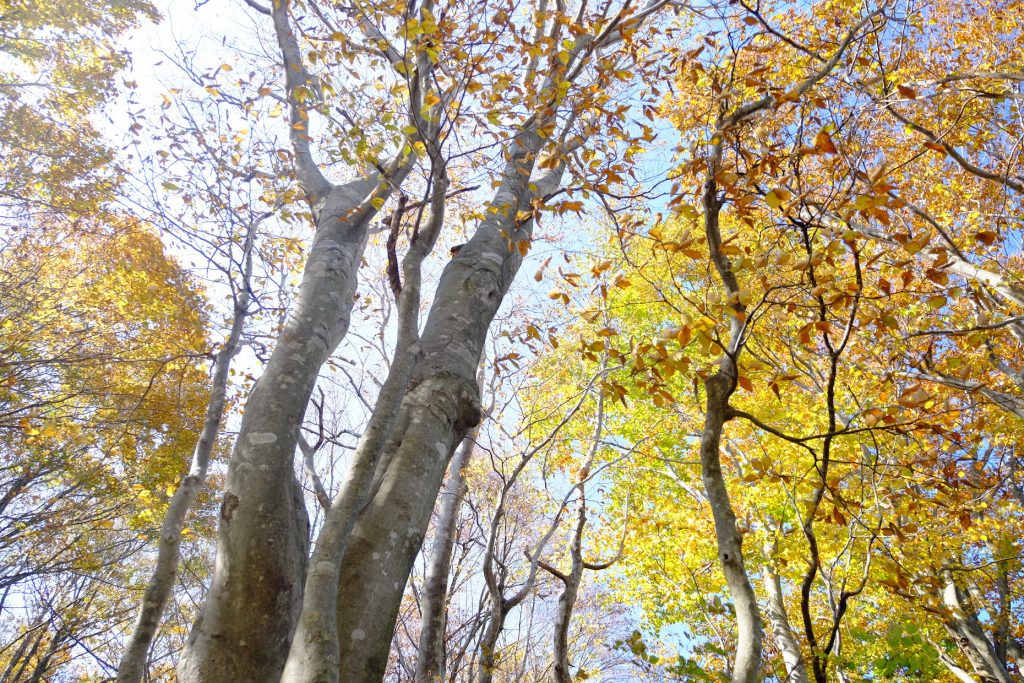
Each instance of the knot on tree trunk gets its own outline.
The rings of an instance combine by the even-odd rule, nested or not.
[[[479,386],[474,378],[471,382],[461,377],[458,406],[459,412],[454,426],[457,433],[463,434],[480,424],[483,414],[480,398]]]
[[[707,393],[708,406],[720,407],[725,410],[725,405],[734,386],[734,379],[723,369],[708,377],[705,381],[705,386]]]
[[[238,496],[230,492],[225,494],[224,498],[221,505],[220,514],[221,518],[226,522],[230,522],[234,512],[238,507],[240,503]]]

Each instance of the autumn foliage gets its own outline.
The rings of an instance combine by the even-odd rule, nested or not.
[[[130,76],[126,32],[159,16],[147,3],[82,2],[34,7],[0,0],[0,166],[0,681],[100,680],[433,681],[944,681],[1010,683],[1024,677],[1024,474],[1020,467],[1024,400],[1024,5],[1019,0],[670,2],[237,2],[228,8],[252,27],[199,27],[159,69],[177,80],[167,89]]]

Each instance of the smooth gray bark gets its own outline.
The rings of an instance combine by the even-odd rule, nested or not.
[[[321,479],[316,470],[315,458],[317,449],[304,438],[301,432],[297,435],[298,441],[298,445],[303,457],[303,470],[306,477],[313,489],[314,495],[322,510],[325,512],[329,510],[331,506],[331,500]]]
[[[531,238],[532,220],[517,224],[517,214],[530,208],[532,199],[556,189],[565,166],[561,165],[536,182],[537,192],[530,190],[530,171],[543,142],[533,127],[523,131],[511,151],[502,184],[477,232],[444,269],[420,342],[421,352],[385,451],[386,465],[380,473],[378,490],[358,519],[342,563],[337,601],[338,633],[341,651],[339,681],[377,681],[383,677],[400,601],[415,557],[419,551],[447,464],[456,446],[481,418],[479,391],[475,377],[488,328],[523,259],[513,242]]]
[[[298,296],[261,377],[248,395],[236,443],[229,464],[221,509],[217,559],[208,596],[179,661],[178,676],[183,683],[235,681],[279,683],[301,612],[309,545],[309,525],[301,488],[292,471],[298,431],[322,366],[348,331],[357,283],[357,273],[376,208],[404,181],[416,159],[413,153],[400,153],[388,164],[352,182],[337,186],[327,180],[314,161],[310,149],[308,105],[319,84],[305,69],[302,54],[289,22],[289,2],[274,2],[270,11],[282,57],[290,111],[290,136],[295,158],[295,174],[310,203],[316,230],[302,276]]]
[[[764,581],[768,600],[766,615],[771,625],[773,636],[782,655],[785,667],[787,683],[809,683],[808,674],[802,651],[793,631],[786,612],[781,580],[771,563],[771,553],[769,551],[764,570]]]
[[[448,599],[448,583],[459,515],[468,487],[464,470],[472,456],[478,429],[473,429],[465,438],[450,463],[449,473],[441,499],[434,537],[421,596],[421,627],[416,668],[414,679],[415,683],[436,683],[444,679],[446,658],[445,645]]]
[[[339,678],[340,651],[336,612],[332,609],[337,600],[341,560],[347,550],[358,515],[380,483],[374,480],[381,458],[386,453],[392,431],[402,427],[399,408],[409,391],[412,373],[421,354],[418,338],[418,315],[420,300],[422,262],[432,250],[443,225],[448,179],[442,166],[435,171],[440,175],[434,182],[430,222],[425,230],[414,238],[403,262],[404,285],[398,295],[398,328],[394,359],[370,419],[354,455],[348,476],[326,516],[318,538],[306,586],[306,594],[297,631],[290,650],[282,681],[298,683],[333,683],[346,678]]]
[[[715,178],[720,166],[722,144],[720,140],[712,148],[708,174],[703,191],[704,225],[710,256],[727,295],[733,303],[730,308],[730,329],[728,345],[720,357],[717,371],[705,380],[705,420],[699,448],[703,486],[712,512],[719,560],[735,608],[737,625],[737,647],[733,664],[732,683],[756,683],[761,679],[762,627],[755,594],[745,569],[742,551],[742,537],[736,526],[736,520],[721,467],[721,440],[725,422],[729,415],[729,401],[738,384],[737,357],[741,350],[744,332],[745,310],[739,299],[739,286],[728,259],[721,251],[722,241],[719,224],[721,205]]]
[[[411,142],[421,141],[432,166],[429,181],[431,195],[429,223],[424,230],[414,229],[402,268],[406,279],[404,288],[392,271],[397,265],[389,262],[389,275],[399,311],[397,342],[392,366],[353,458],[348,477],[326,515],[317,541],[295,636],[289,648],[282,681],[298,683],[329,683],[351,680],[341,673],[338,622],[335,610],[339,584],[339,570],[359,514],[381,482],[376,475],[389,448],[392,431],[403,428],[402,402],[412,388],[413,373],[422,354],[418,338],[418,319],[421,283],[421,264],[434,247],[443,225],[449,179],[440,148],[442,112],[455,92],[440,96],[434,104],[424,107],[424,96],[432,86],[433,63],[425,50],[419,50],[409,82],[409,123],[413,132]],[[276,32],[286,63],[302,66],[288,20],[283,2],[273,8]],[[406,77],[404,60],[366,17],[358,22],[364,34],[379,46],[386,58]],[[391,163],[387,178],[396,185],[402,182],[415,160],[409,144]],[[405,204],[403,196],[393,218],[392,234],[397,237]],[[382,185],[374,192],[382,200],[391,185]],[[433,3],[428,0],[418,9],[429,14]],[[389,261],[394,255],[394,242],[389,243]],[[347,307],[351,309],[351,297],[346,297]]]
[[[998,656],[995,648],[982,629],[975,613],[966,602],[966,596],[956,583],[952,571],[947,569],[942,574],[943,585],[942,598],[947,614],[944,623],[945,628],[969,662],[975,674],[982,683],[1013,683],[1009,674],[1004,663]]]
[[[755,594],[744,565],[742,550],[742,534],[736,529],[736,520],[721,467],[721,441],[725,422],[734,415],[729,402],[739,382],[738,359],[743,350],[747,316],[746,308],[739,299],[740,287],[728,257],[723,253],[720,216],[723,203],[716,180],[722,165],[724,137],[734,126],[773,105],[775,96],[768,94],[760,99],[747,102],[720,118],[711,142],[707,159],[707,174],[702,191],[705,235],[711,261],[728,299],[729,331],[728,340],[718,360],[718,369],[705,380],[705,419],[700,445],[702,479],[713,517],[720,564],[734,605],[737,624],[737,644],[731,679],[733,683],[757,683],[761,678],[762,645],[763,631]],[[829,60],[790,91],[795,97],[801,97],[834,69],[860,30],[872,22],[877,12],[859,21],[847,34]]]
[[[142,604],[126,649],[119,664],[116,680],[120,683],[138,683],[145,675],[149,650],[177,576],[183,530],[187,514],[203,487],[224,414],[230,364],[239,351],[241,337],[248,314],[250,295],[249,283],[252,270],[252,234],[247,237],[244,278],[236,297],[231,328],[227,339],[215,357],[209,400],[203,426],[194,450],[189,472],[182,480],[172,496],[160,532],[157,561],[152,575],[144,591]]]
[[[583,536],[587,521],[586,509],[585,480],[578,484],[580,508],[570,546],[571,565],[568,573],[564,573],[549,565],[542,563],[542,567],[562,582],[563,590],[558,599],[553,635],[553,683],[572,683],[569,655],[569,635],[572,617],[576,604],[584,570],[600,571],[608,568],[621,558],[624,548],[627,528],[626,522],[630,500],[627,496],[624,514],[622,535],[616,555],[607,561],[599,563],[587,562],[583,556]],[[604,426],[604,397],[600,394],[597,401],[596,425],[590,450],[584,469],[589,472],[593,464],[601,444],[601,437]],[[602,364],[602,370],[606,369],[606,359]]]
[[[705,383],[707,393],[705,422],[700,445],[700,453],[703,483],[713,515],[719,560],[735,608],[737,625],[737,647],[733,665],[732,683],[757,683],[761,679],[762,629],[755,593],[746,573],[742,552],[742,537],[736,527],[736,518],[731,505],[720,462],[720,445],[729,395],[735,387],[735,376],[720,371],[709,378]]]
[[[507,606],[503,595],[491,597],[490,610],[490,615],[479,646],[480,653],[478,674],[476,678],[477,683],[491,683],[497,670],[498,654],[498,644],[507,616],[512,606]]]
[[[572,566],[569,574],[564,575],[563,590],[559,596],[554,626],[553,645],[554,664],[553,669],[553,680],[557,683],[572,683],[569,655],[569,631],[573,612],[577,598],[582,577],[583,565],[581,553],[582,531],[585,521],[585,506],[581,506],[580,518],[573,540]]]
[[[560,101],[554,96],[525,121],[504,150],[505,168],[496,194],[472,238],[458,252],[443,271],[420,342],[420,353],[375,477],[375,495],[361,513],[342,560],[337,598],[337,630],[340,647],[339,681],[375,681],[383,678],[400,602],[415,557],[421,545],[446,467],[456,446],[480,420],[479,390],[474,378],[489,327],[522,262],[519,244],[532,238],[534,206],[558,188],[565,168],[563,160],[541,177],[533,176],[538,153],[547,145],[542,130],[556,122]],[[564,70],[556,65],[537,92],[556,94],[555,75],[573,83],[598,50],[621,39],[619,27],[628,13],[625,7],[594,36],[577,36]],[[654,1],[632,18],[641,21],[668,3]],[[555,143],[560,157],[584,141]],[[527,68],[529,79],[542,73]]]
[[[355,211],[377,183],[373,178],[332,189],[316,216],[318,226],[305,268],[296,304],[287,321],[263,373],[249,394],[228,469],[220,516],[218,555],[208,596],[178,665],[179,679],[186,682],[239,680],[278,682],[300,607],[308,550],[308,524],[300,487],[292,470],[297,434],[321,367],[347,331],[356,287],[356,271],[367,237],[368,213]]]

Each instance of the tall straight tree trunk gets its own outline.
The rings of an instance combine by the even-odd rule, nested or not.
[[[486,216],[471,239],[445,267],[420,342],[421,353],[378,470],[379,489],[362,513],[351,535],[341,566],[337,605],[338,636],[341,655],[339,673],[340,681],[379,681],[383,678],[399,606],[415,556],[419,550],[453,449],[480,420],[481,412],[476,373],[488,329],[523,260],[515,242],[531,239],[532,220],[518,222],[517,215],[530,210],[534,197],[541,197],[558,187],[565,166],[560,164],[532,184],[530,179],[536,155],[544,143],[533,124],[519,136],[510,153],[502,183]]]
[[[441,500],[437,523],[423,588],[421,592],[421,627],[414,683],[438,683],[444,679],[446,662],[445,641],[447,614],[448,582],[459,514],[468,489],[464,470],[472,456],[478,429],[474,428],[463,441],[449,465],[449,474]]]
[[[766,615],[770,624],[775,641],[782,655],[786,673],[786,683],[809,683],[808,673],[800,645],[795,636],[786,612],[781,580],[771,563],[774,550],[774,543],[766,554],[766,563],[764,569],[764,582],[768,600]]]
[[[317,229],[303,274],[298,297],[262,375],[249,394],[229,466],[221,509],[217,561],[207,600],[187,642],[178,667],[179,679],[186,683],[236,681],[278,683],[300,608],[309,544],[308,521],[300,487],[292,470],[297,434],[321,367],[347,332],[355,293],[357,269],[366,241],[371,211],[359,208],[364,199],[378,184],[375,177],[332,188],[315,211]]]
[[[738,636],[732,678],[733,683],[756,683],[760,680],[762,649],[762,628],[755,594],[745,569],[742,551],[742,537],[736,526],[736,520],[721,467],[721,440],[725,422],[729,416],[729,401],[738,384],[737,358],[742,349],[745,309],[739,298],[739,285],[728,258],[722,251],[722,240],[719,222],[722,204],[718,196],[716,177],[721,164],[722,144],[720,140],[712,146],[708,174],[703,191],[704,224],[709,253],[723,287],[730,298],[729,342],[719,359],[719,369],[705,380],[705,421],[699,449],[703,485],[712,511],[720,565],[735,607]]]
[[[156,567],[144,591],[142,604],[132,633],[119,665],[116,679],[118,683],[139,683],[145,675],[149,650],[177,576],[183,530],[187,514],[205,483],[210,461],[224,414],[230,364],[238,352],[250,301],[250,282],[252,270],[252,233],[247,239],[243,280],[235,301],[232,324],[228,338],[216,355],[208,405],[202,429],[193,454],[190,469],[172,496],[160,533]]]

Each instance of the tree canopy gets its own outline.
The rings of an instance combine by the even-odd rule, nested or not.
[[[0,3],[0,681],[363,682],[639,681],[1012,683],[1024,677],[1024,474],[1020,466],[1024,412],[1024,6],[1021,2],[716,0],[406,2],[213,0],[201,3]]]

